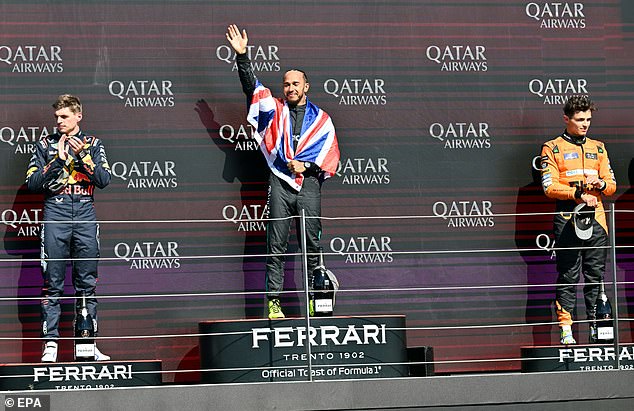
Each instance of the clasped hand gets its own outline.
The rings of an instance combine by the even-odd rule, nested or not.
[[[59,140],[58,145],[58,154],[60,159],[65,160],[68,158],[69,149],[77,155],[84,147],[86,143],[86,139],[85,138],[82,140],[75,136],[62,135]]]

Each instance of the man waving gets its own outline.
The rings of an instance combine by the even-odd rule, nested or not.
[[[309,276],[319,264],[319,241],[321,234],[321,186],[324,180],[335,174],[339,159],[339,149],[334,126],[328,114],[309,101],[307,94],[310,87],[306,73],[298,69],[285,71],[282,82],[283,99],[273,97],[271,91],[260,83],[253,73],[250,60],[247,54],[248,37],[245,29],[240,31],[236,25],[230,25],[225,36],[235,51],[239,77],[249,105],[247,119],[257,132],[255,136],[265,157],[271,172],[269,183],[268,206],[270,219],[267,226],[267,244],[266,283],[269,318],[283,318],[279,297],[284,281],[284,254],[287,250],[291,216],[298,216],[304,209],[306,217],[306,238]]]

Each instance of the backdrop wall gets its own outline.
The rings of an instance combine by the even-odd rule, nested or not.
[[[613,198],[619,210],[632,209],[632,104],[634,100],[634,5],[623,0],[567,2],[489,1],[304,1],[286,2],[94,0],[51,2],[4,0],[0,6],[0,207],[3,219],[0,270],[0,343],[0,362],[34,361],[39,357],[40,341],[9,339],[39,336],[39,230],[42,197],[28,193],[22,184],[35,141],[54,130],[51,103],[62,93],[77,94],[84,102],[83,130],[104,140],[114,175],[111,185],[95,194],[101,234],[100,296],[100,312],[102,337],[143,336],[196,333],[198,321],[263,316],[264,225],[267,170],[245,120],[245,107],[232,52],[224,36],[228,23],[248,29],[252,62],[259,79],[278,93],[284,70],[301,66],[309,75],[311,99],[332,115],[342,152],[340,172],[323,186],[324,217],[423,216],[403,219],[324,220],[323,244],[330,268],[337,273],[344,290],[387,288],[396,292],[342,292],[338,299],[337,314],[405,313],[409,322],[408,345],[434,345],[438,372],[520,369],[518,361],[457,362],[453,360],[518,358],[520,345],[556,343],[555,326],[517,327],[521,324],[552,321],[552,287],[534,287],[555,282],[550,215],[514,215],[555,210],[553,202],[543,196],[533,161],[542,143],[564,130],[561,107],[568,95],[590,95],[598,104],[590,134],[606,143],[620,189]],[[99,345],[116,359],[161,358],[167,370],[198,368],[197,337],[105,340]],[[617,214],[617,246],[632,246],[634,221],[627,213]],[[631,283],[634,269],[633,253],[626,247],[619,249],[617,279]],[[287,265],[286,289],[301,289],[300,259],[295,257]],[[634,308],[634,289],[622,285],[620,313],[627,317]],[[435,330],[425,327],[509,324],[503,328]],[[285,296],[290,314],[300,314],[298,295]],[[68,299],[63,320],[68,336],[73,313]],[[195,373],[165,376],[175,380],[196,380]],[[629,322],[622,323],[624,342],[632,340]],[[198,294],[167,297],[163,294]],[[467,253],[463,250],[497,250]]]

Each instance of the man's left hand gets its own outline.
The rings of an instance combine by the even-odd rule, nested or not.
[[[72,136],[67,139],[69,146],[73,152],[77,155],[84,147],[86,143],[86,139],[82,140],[75,136]]]
[[[596,175],[587,175],[586,178],[586,185],[594,189],[601,190],[604,186],[604,182]]]

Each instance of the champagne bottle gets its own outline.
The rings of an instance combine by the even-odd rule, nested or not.
[[[614,340],[614,322],[611,304],[605,292],[603,281],[601,282],[600,289],[597,299],[596,306],[596,319],[593,325],[595,328],[596,334],[594,338],[591,337],[591,342],[603,344],[604,343],[612,343]]]
[[[93,318],[88,312],[86,304],[86,296],[84,292],[82,295],[82,301],[75,318],[74,325],[74,341],[75,345],[74,354],[76,361],[95,361],[95,331]]]
[[[324,264],[323,255],[323,251],[320,247],[320,264],[312,271],[312,285],[311,302],[313,311],[315,316],[333,316],[334,300],[334,287],[328,275],[327,270]]]

